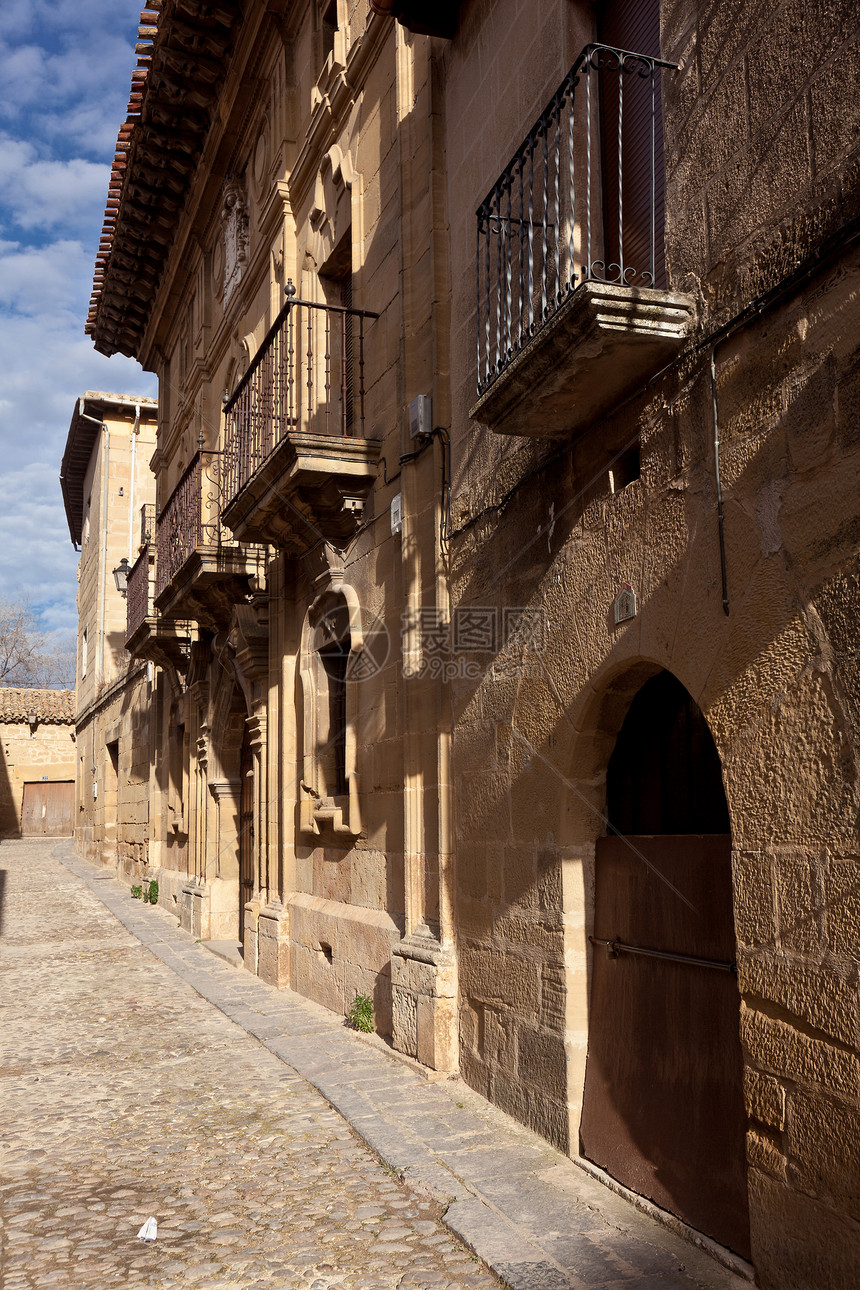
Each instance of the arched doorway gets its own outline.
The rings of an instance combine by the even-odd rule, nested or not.
[[[750,1256],[745,1161],[745,1131],[732,895],[730,823],[717,750],[701,710],[675,676],[663,670],[646,682],[633,698],[607,770],[607,835],[598,839],[596,851],[594,949],[590,999],[589,1041],[581,1131],[582,1153],[621,1182],[743,1256]]]

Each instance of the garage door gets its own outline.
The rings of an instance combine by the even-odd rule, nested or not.
[[[25,783],[22,812],[22,835],[27,836],[66,836],[73,834],[73,817],[75,793],[75,782],[41,782]]]

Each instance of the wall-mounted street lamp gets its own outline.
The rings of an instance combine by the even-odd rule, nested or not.
[[[112,570],[117,589],[124,598],[126,597],[128,580],[130,569],[127,557],[122,557],[119,565]]]

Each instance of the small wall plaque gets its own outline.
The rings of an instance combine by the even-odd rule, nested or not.
[[[630,584],[622,583],[614,602],[614,624],[618,625],[626,621],[634,619],[637,615],[637,599],[636,594]]]

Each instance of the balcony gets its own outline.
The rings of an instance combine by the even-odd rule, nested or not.
[[[365,324],[378,316],[367,311],[294,299],[290,282],[287,289],[290,296],[245,375],[226,404],[225,499],[223,521],[241,541],[270,542],[291,552],[304,552],[322,539],[341,544],[351,539],[363,517],[366,498],[375,478],[381,442],[365,438]]]
[[[558,438],[584,429],[641,386],[680,350],[695,318],[692,298],[666,288],[663,254],[663,168],[660,76],[674,65],[652,57],[589,44],[582,53],[477,212],[477,349],[478,399],[469,416],[498,433]]]
[[[252,590],[258,590],[265,580],[265,551],[255,547],[240,545],[224,533],[220,520],[222,459],[220,454],[201,450],[197,452],[159,515],[157,523],[157,553],[154,603],[162,618],[191,620],[215,632],[228,625],[233,605],[244,600]]]
[[[153,544],[145,543],[135,563],[130,570],[127,583],[127,609],[126,648],[133,657],[150,660],[164,666],[184,670],[188,660],[190,640],[188,624],[162,620],[153,603],[155,568],[154,564],[155,552]]]

